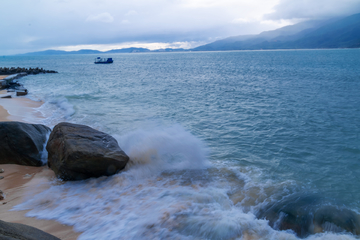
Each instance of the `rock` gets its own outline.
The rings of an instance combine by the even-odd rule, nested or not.
[[[4,169],[0,169],[0,173],[4,173]]]
[[[19,122],[0,122],[0,164],[15,164],[33,166],[41,166],[45,164],[41,161],[41,156],[47,138],[47,134],[50,132],[50,128],[40,124],[30,124]]]
[[[60,239],[36,228],[28,226],[23,224],[15,223],[10,223],[3,221],[0,220],[0,239],[9,240],[37,240],[41,239],[42,240],[60,240]]]
[[[4,80],[0,80],[0,89],[3,89],[7,87],[7,82]]]
[[[12,98],[12,96],[10,95],[5,95],[7,96],[3,96],[0,98]]]
[[[123,152],[114,138],[107,134],[96,130],[84,125],[73,124],[69,123],[60,123],[55,126],[49,138],[46,148],[48,152],[48,165],[55,173],[57,177],[66,180],[80,180],[93,177],[108,176],[112,175],[123,169],[130,158]]]
[[[257,215],[258,218],[264,218],[268,220],[270,226],[277,230],[292,230],[301,238],[305,238],[312,234],[324,232],[335,232],[335,233],[347,231],[355,235],[360,235],[360,217],[357,213],[331,202],[325,198],[314,194],[305,195],[299,194],[294,194],[259,211]]]
[[[28,94],[28,92],[26,89],[23,91],[16,91],[16,96],[24,96]]]
[[[3,176],[0,176],[0,180],[4,178]]]
[[[0,200],[4,200],[5,198],[5,193],[4,195],[3,191],[0,190]]]

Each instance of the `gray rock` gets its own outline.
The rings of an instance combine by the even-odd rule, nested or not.
[[[28,94],[28,92],[26,88],[24,91],[16,91],[16,96],[24,96]]]
[[[49,127],[39,124],[30,124],[19,122],[0,122],[0,164],[15,164],[33,166],[40,166],[44,165],[41,159],[41,155],[46,141],[47,135],[50,131]]]
[[[12,96],[10,95],[5,95],[7,96],[3,96],[0,98],[12,98]]]
[[[0,239],[5,240],[56,240],[60,240],[60,239],[36,228],[28,226],[23,224],[15,223],[10,223],[3,221],[0,220]]]
[[[336,233],[343,232],[349,232],[355,235],[360,235],[360,215],[335,203],[323,197],[313,194],[294,194],[270,205],[259,211],[257,215],[258,218],[264,218],[268,220],[270,226],[277,230],[292,230],[301,238],[305,238],[312,234],[324,232],[332,232]]]
[[[129,159],[129,157],[123,152],[114,138],[107,134],[96,130],[84,125],[73,124],[69,123],[61,123],[55,126],[49,138],[46,148],[48,152],[48,165],[55,173],[57,177],[66,180],[80,180],[93,177],[108,176],[115,174],[125,167]]]

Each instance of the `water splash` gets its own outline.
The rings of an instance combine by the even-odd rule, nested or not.
[[[142,129],[131,132],[123,136],[115,136],[117,139],[121,148],[130,156],[130,161],[128,164],[127,169],[140,165],[147,165],[141,168],[150,168],[156,171],[160,171],[168,169],[201,169],[210,166],[208,159],[208,150],[201,140],[196,137],[179,125],[162,128],[158,127],[150,130],[146,130]]]

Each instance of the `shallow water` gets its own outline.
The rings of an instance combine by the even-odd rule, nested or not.
[[[83,232],[79,239],[107,238],[112,239],[252,239],[295,239],[300,236],[310,239],[350,239],[355,238],[341,223],[354,223],[350,232],[357,234],[360,193],[358,182],[360,174],[360,49],[343,50],[261,51],[127,54],[113,54],[114,63],[100,66],[93,64],[94,55],[15,57],[0,58],[0,66],[39,67],[58,71],[59,73],[23,77],[20,81],[30,90],[29,98],[46,101],[40,110],[46,118],[40,122],[51,127],[62,121],[85,124],[113,135],[132,161],[125,172],[111,177],[64,184],[54,183],[50,189],[17,207],[31,209],[29,216],[54,219],[70,225]],[[314,219],[326,205],[340,210],[339,220],[332,216],[333,210],[328,210],[322,219],[312,224],[303,235],[295,230],[300,226],[307,226],[303,219]],[[293,212],[301,214],[299,219],[289,219]],[[277,208],[277,203],[291,206],[291,209]],[[290,220],[300,224],[291,226]],[[348,215],[340,213],[350,211]],[[289,225],[293,230],[286,230]]]

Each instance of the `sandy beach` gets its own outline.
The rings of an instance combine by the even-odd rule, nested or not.
[[[7,92],[7,90],[0,90],[0,116],[0,121],[18,121],[30,123],[37,123],[43,117],[41,113],[38,109],[44,102],[38,101],[34,101],[28,98],[24,97],[17,97],[15,92]],[[10,94],[11,98],[1,98],[5,96],[9,96]]]
[[[80,233],[75,232],[71,226],[67,226],[52,220],[41,220],[34,218],[26,217],[25,215],[27,211],[11,211],[12,208],[37,193],[49,187],[49,182],[55,178],[54,172],[46,166],[40,167],[34,167],[11,164],[0,164],[0,169],[4,169],[4,173],[0,173],[0,176],[5,177],[0,180],[0,190],[2,190],[6,198],[0,201],[0,219],[7,222],[20,223],[35,227],[51,234],[61,239],[70,240],[77,239]],[[33,101],[25,97],[15,97],[11,98],[0,98],[0,121],[19,121],[31,123],[36,123],[36,119],[41,118],[41,114],[35,109],[42,105],[42,102]],[[0,96],[8,94],[6,90],[0,91]]]
[[[9,76],[10,75],[0,75],[0,80],[1,80]]]
[[[5,110],[0,104],[0,122],[5,121],[9,121],[8,118],[10,116],[7,111],[8,110]]]

